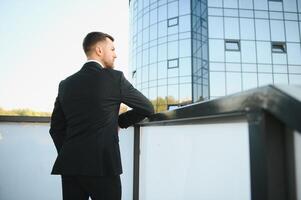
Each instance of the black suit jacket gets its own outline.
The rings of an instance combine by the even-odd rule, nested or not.
[[[62,81],[59,86],[59,89],[51,119],[50,134],[58,151],[58,155],[53,167],[52,174],[75,175],[101,176],[110,175],[117,175],[122,173],[118,133],[118,125],[122,128],[126,128],[140,121],[154,112],[153,107],[149,100],[131,85],[125,78],[122,72],[115,70],[102,68],[97,62],[88,62],[83,66],[81,70]],[[134,109],[120,115],[119,112],[120,103],[124,103]]]

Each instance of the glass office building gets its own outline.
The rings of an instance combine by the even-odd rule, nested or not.
[[[157,111],[160,111],[198,101],[215,98],[268,84],[301,84],[301,51],[300,47],[301,27],[301,0],[130,0],[130,71],[133,84],[149,98],[156,106]]]

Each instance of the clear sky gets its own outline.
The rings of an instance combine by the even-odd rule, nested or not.
[[[127,77],[128,53],[128,18],[129,4],[128,0],[47,0],[43,1],[33,0],[0,0],[0,107],[7,109],[20,108],[29,108],[38,111],[52,111],[54,102],[57,92],[59,81],[79,70],[82,66],[86,59],[82,49],[82,40],[88,32],[95,31],[102,31],[111,34],[115,39],[115,44],[117,56],[115,63],[116,69],[123,71]]]

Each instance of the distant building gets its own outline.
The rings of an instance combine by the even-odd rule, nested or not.
[[[301,84],[301,51],[300,47],[301,13],[301,0],[172,0],[130,0],[130,70],[133,84],[149,98],[153,101],[158,111],[193,102],[215,98],[267,84]]]

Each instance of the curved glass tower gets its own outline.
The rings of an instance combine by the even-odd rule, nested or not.
[[[157,111],[160,111],[202,100],[215,98],[267,84],[301,84],[301,51],[300,47],[301,13],[301,0],[130,0],[130,69],[133,84],[151,100],[155,106]]]

